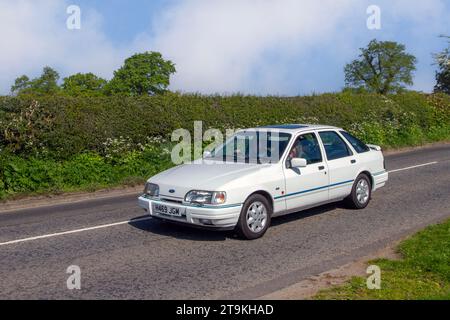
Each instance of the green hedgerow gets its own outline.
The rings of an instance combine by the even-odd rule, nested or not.
[[[265,97],[238,95],[228,96],[169,93],[162,95],[135,97],[72,97],[56,95],[35,97],[27,95],[0,97],[0,199],[19,193],[64,191],[107,186],[141,180],[172,166],[169,151],[171,147],[170,136],[175,129],[183,128],[193,131],[194,121],[203,121],[203,129],[216,128],[221,130],[254,127],[272,124],[296,123],[327,124],[344,128],[368,143],[380,145],[385,148],[418,145],[428,142],[450,139],[450,96],[445,94],[426,94],[410,92],[387,96],[367,93],[356,94],[347,92],[299,97]]]

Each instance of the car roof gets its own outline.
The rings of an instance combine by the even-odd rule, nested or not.
[[[342,129],[337,127],[325,125],[315,124],[286,124],[282,125],[274,125],[264,126],[250,129],[246,129],[249,130],[276,131],[281,132],[294,133],[302,131],[310,130],[314,130],[329,129],[333,130]]]

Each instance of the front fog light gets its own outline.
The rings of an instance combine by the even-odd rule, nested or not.
[[[213,222],[211,220],[207,219],[200,219],[199,222],[204,225],[213,225]]]

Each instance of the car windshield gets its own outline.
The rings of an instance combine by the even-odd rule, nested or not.
[[[274,131],[242,131],[244,132],[239,132],[229,139],[222,145],[213,150],[208,158],[218,160],[229,162],[250,163],[274,163],[278,162],[285,151],[291,138],[291,134]]]

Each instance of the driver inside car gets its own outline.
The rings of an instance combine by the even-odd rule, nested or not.
[[[311,142],[306,139],[307,138],[301,137],[296,141],[296,142],[289,154],[289,159],[296,158],[301,158],[305,159],[309,162],[310,158],[309,154],[310,155],[312,151],[311,148]]]

